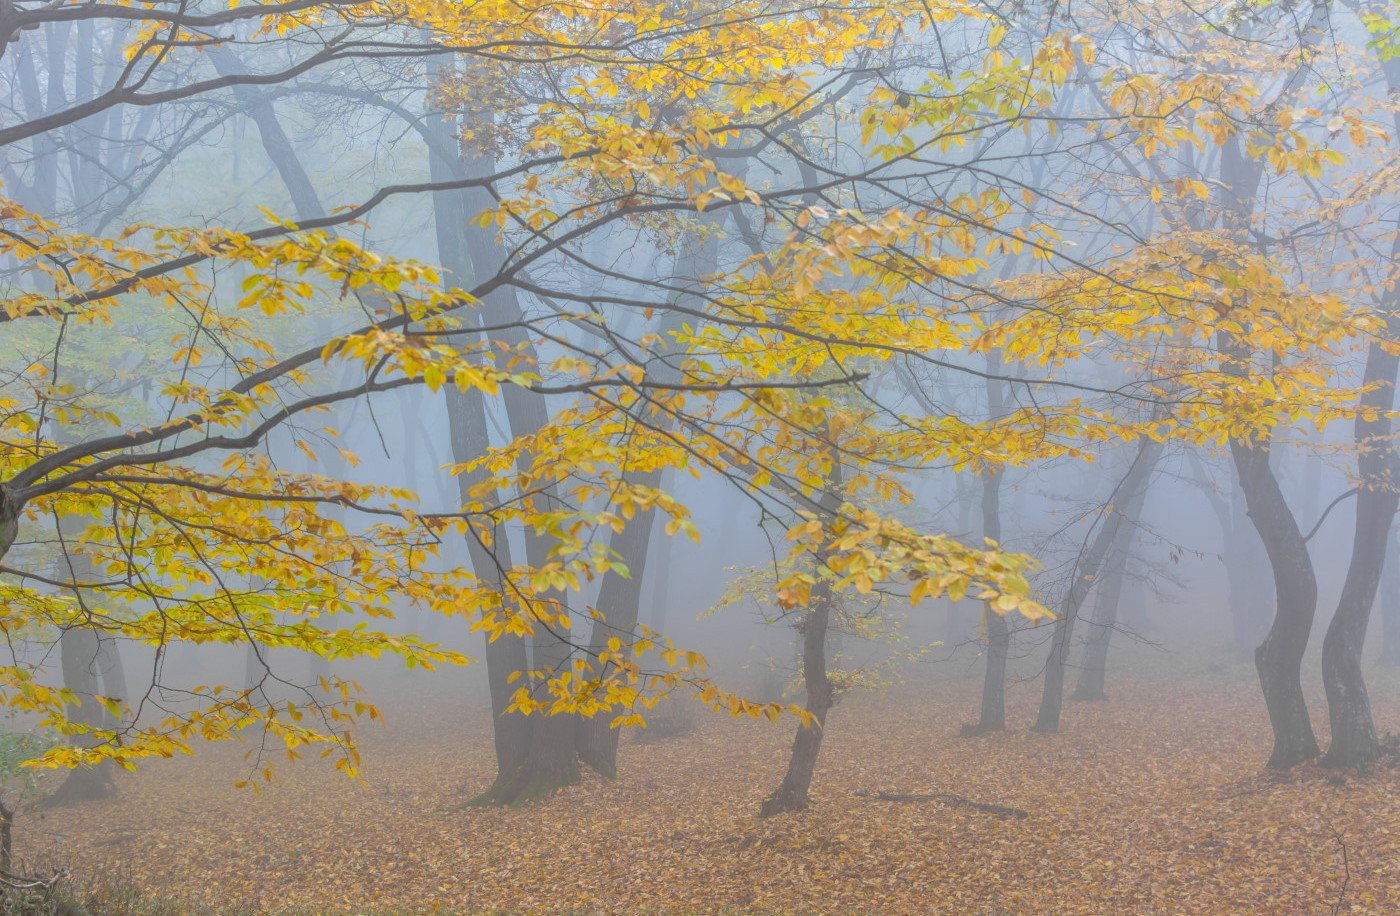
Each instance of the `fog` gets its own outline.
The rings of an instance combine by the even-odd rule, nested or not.
[[[1183,4],[735,4],[81,3],[0,1],[0,449],[0,700],[0,900],[7,912],[1388,912],[1400,909],[1395,758],[1400,722],[1400,619],[1394,390],[1400,358],[1395,178],[1400,80],[1391,7],[1358,3]]]

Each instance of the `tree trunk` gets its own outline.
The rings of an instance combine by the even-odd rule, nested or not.
[[[597,657],[607,650],[609,638],[621,640],[621,651],[627,653],[634,643],[641,601],[642,581],[656,512],[652,510],[636,514],[610,545],[628,565],[630,576],[624,577],[612,571],[605,573],[600,588],[590,644],[590,660],[597,664]],[[579,717],[576,727],[577,750],[582,761],[600,774],[610,779],[616,777],[620,729],[611,727],[614,712],[606,711],[591,717]],[[654,472],[641,475],[651,486],[659,481],[660,475]],[[604,678],[609,674],[599,665],[594,676]]]
[[[1381,755],[1361,665],[1366,633],[1387,552],[1387,541],[1400,500],[1393,478],[1397,455],[1391,439],[1392,425],[1387,413],[1393,406],[1397,369],[1400,359],[1386,352],[1378,342],[1370,345],[1363,382],[1376,387],[1360,396],[1361,406],[1377,411],[1374,420],[1358,415],[1354,424],[1359,479],[1352,555],[1337,609],[1325,635],[1322,650],[1322,671],[1329,711],[1331,743],[1323,764],[1327,766],[1360,766]]]
[[[94,631],[97,641],[95,664],[104,696],[125,702],[130,698],[119,644],[116,638],[110,634]],[[104,718],[103,727],[117,729],[122,725],[121,721],[103,708]]]
[[[1124,519],[1126,507],[1132,505],[1140,490],[1145,489],[1162,450],[1162,444],[1149,439],[1143,439],[1129,468],[1105,506],[1101,527],[1080,555],[1074,577],[1064,597],[1054,628],[1049,656],[1046,664],[1044,686],[1038,716],[1032,730],[1038,732],[1056,732],[1058,728],[1063,705],[1063,683],[1076,620],[1083,603],[1095,583],[1108,551],[1116,540]]]
[[[780,786],[761,804],[760,817],[805,809],[823,736],[827,715],[834,701],[833,688],[827,671],[825,643],[834,597],[825,581],[812,587],[811,606],[802,624],[803,674],[806,687],[806,708],[815,721],[812,725],[798,728],[793,742],[788,768]]]
[[[66,628],[60,637],[60,660],[65,686],[77,696],[77,702],[69,708],[69,720],[91,728],[103,728],[105,713],[94,697],[103,695],[98,672],[99,642],[96,631],[89,627],[77,625]],[[101,764],[94,766],[84,765],[70,771],[62,784],[48,800],[50,804],[61,805],[110,797],[115,788],[110,764]],[[70,745],[80,748],[93,748],[101,742],[89,733],[70,736]]]
[[[1224,531],[1227,539],[1223,552],[1226,569],[1232,625],[1232,649],[1242,659],[1252,657],[1254,651],[1266,634],[1275,608],[1272,602],[1262,601],[1257,586],[1262,576],[1269,574],[1268,557],[1259,538],[1249,536],[1251,525],[1242,487],[1238,483],[1237,470],[1230,498],[1231,525]]]
[[[1276,615],[1270,630],[1255,652],[1255,663],[1274,735],[1274,745],[1267,765],[1278,770],[1317,756],[1319,752],[1301,687],[1301,660],[1306,649],[1316,609],[1317,586],[1310,556],[1295,519],[1283,496],[1278,480],[1269,464],[1268,441],[1251,444],[1232,439],[1231,451],[1246,499],[1249,516],[1268,553],[1275,585]]]
[[[1010,639],[1010,624],[1003,615],[992,610],[990,603],[983,602],[983,618],[987,643],[983,690],[978,724],[966,731],[971,734],[984,734],[1005,730],[1005,676]],[[999,469],[983,477],[980,506],[982,536],[998,543],[1002,538],[1000,496],[1005,472]],[[1001,352],[994,349],[988,352],[986,388],[989,421],[996,422],[1005,416],[1005,384],[995,377],[1002,369]]]
[[[1096,598],[1095,609],[1085,647],[1085,658],[1071,699],[1077,701],[1106,701],[1105,681],[1107,658],[1113,631],[1116,626],[1127,564],[1130,555],[1136,527],[1135,518],[1122,528],[1106,564],[1103,585]]]
[[[1400,666],[1400,552],[1396,544],[1396,532],[1393,528],[1387,535],[1386,559],[1383,568],[1381,586],[1382,645],[1377,664],[1389,667]]]
[[[630,575],[627,579],[610,570],[603,576],[590,644],[591,658],[596,659],[606,648],[611,637],[620,638],[623,652],[632,649],[640,611],[642,579],[656,514],[654,509],[633,516],[611,546],[629,567]],[[693,311],[702,305],[678,288],[698,286],[717,267],[719,217],[704,219],[704,230],[689,236],[676,260],[672,285],[679,289],[669,297],[672,303],[686,305]],[[576,734],[579,756],[593,769],[608,778],[616,778],[620,730],[610,727],[612,713],[579,719]],[[674,309],[665,311],[658,330],[659,341],[646,367],[647,376],[662,384],[678,384],[685,379],[674,361],[670,343],[684,328],[689,316]],[[661,469],[637,474],[627,473],[627,479],[645,486],[658,487],[662,481]],[[670,427],[664,412],[655,421],[658,426]]]
[[[103,682],[102,635],[84,620],[80,619],[67,625],[59,636],[60,665],[65,686],[75,694],[77,701],[68,707],[68,720],[91,729],[111,729],[113,717],[96,701],[98,696],[114,696],[109,687]],[[115,788],[111,766],[105,763],[94,766],[83,765],[70,771],[60,786],[48,800],[52,804],[67,804],[110,797]],[[77,553],[68,543],[83,531],[83,521],[63,515],[57,522],[63,543],[62,573],[74,584],[93,578],[93,564],[87,554]],[[76,748],[93,748],[103,743],[101,738],[90,733],[71,735],[68,742]],[[74,588],[73,593],[82,608],[87,609],[81,589]],[[117,687],[123,694],[126,688]]]
[[[765,817],[805,809],[820,749],[828,714],[835,701],[834,691],[827,667],[826,639],[836,598],[827,580],[819,574],[825,563],[825,553],[818,553],[815,560],[819,578],[812,587],[808,613],[799,626],[802,639],[802,668],[806,695],[805,706],[814,721],[809,725],[800,725],[795,734],[787,770],[781,784],[761,805],[759,815]],[[840,502],[838,494],[844,486],[844,475],[840,464],[833,463],[827,490],[822,497],[822,507],[828,523],[834,517]]]

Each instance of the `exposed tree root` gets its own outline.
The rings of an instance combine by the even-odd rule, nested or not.
[[[466,802],[463,807],[520,806],[549,798],[565,787],[577,784],[581,778],[581,771],[577,759],[571,755],[566,759],[542,763],[528,760],[509,773],[500,775],[491,788]]]

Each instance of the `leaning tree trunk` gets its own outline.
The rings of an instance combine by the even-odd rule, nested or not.
[[[1106,700],[1105,677],[1108,653],[1121,606],[1127,565],[1142,517],[1148,489],[1145,483],[1129,496],[1124,509],[1124,518],[1111,547],[1105,570],[1103,586],[1098,595],[1085,648],[1085,657],[1072,700]]]
[[[1103,585],[1096,598],[1095,608],[1085,646],[1085,656],[1071,700],[1078,701],[1106,701],[1105,680],[1108,653],[1120,606],[1127,564],[1130,555],[1136,527],[1135,518],[1122,528],[1105,567]]]
[[[1103,524],[1080,555],[1075,574],[1062,602],[1054,628],[1049,656],[1046,665],[1042,699],[1033,731],[1050,733],[1058,730],[1063,704],[1063,685],[1076,619],[1122,526],[1125,514],[1124,507],[1132,505],[1140,490],[1145,489],[1162,450],[1162,443],[1143,438],[1127,472],[1110,496],[1104,509]]]
[[[1355,434],[1359,479],[1352,555],[1337,609],[1323,640],[1322,671],[1331,728],[1331,743],[1323,763],[1327,766],[1359,766],[1377,758],[1381,751],[1361,666],[1361,658],[1370,616],[1387,554],[1387,541],[1400,500],[1392,475],[1397,459],[1388,412],[1393,406],[1398,360],[1376,342],[1369,347],[1364,382],[1373,389],[1361,395],[1361,407],[1375,411],[1371,420],[1364,412],[1356,417]]]
[[[1267,766],[1285,769],[1319,754],[1301,686],[1301,662],[1307,646],[1316,609],[1317,587],[1314,571],[1304,538],[1284,497],[1277,478],[1269,464],[1268,442],[1248,443],[1233,439],[1230,446],[1253,525],[1264,544],[1273,573],[1276,598],[1275,619],[1265,638],[1255,652],[1255,662],[1275,740]]]

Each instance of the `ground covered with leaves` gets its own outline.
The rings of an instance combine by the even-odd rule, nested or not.
[[[260,796],[232,785],[248,772],[240,748],[212,747],[194,761],[163,761],[120,781],[120,799],[22,815],[16,840],[20,852],[66,862],[77,874],[104,875],[156,895],[231,907],[299,911],[658,910],[956,912],[1400,912],[1400,763],[1387,760],[1367,773],[1331,773],[1307,765],[1281,777],[1263,772],[1269,738],[1261,699],[1244,666],[1214,667],[1182,677],[1113,678],[1109,702],[1069,704],[1061,735],[1029,734],[1039,684],[1012,685],[1007,734],[959,738],[958,725],[971,718],[980,686],[975,676],[922,675],[884,696],[849,696],[833,712],[809,811],[768,820],[755,818],[760,800],[780,779],[792,726],[730,721],[705,713],[690,736],[651,743],[624,743],[619,781],[592,777],[543,805],[507,810],[458,807],[488,785],[493,759],[482,709],[422,696],[430,682],[381,691],[388,722],[365,735],[364,779],[357,783],[309,763],[284,768]],[[1375,700],[1380,730],[1400,732],[1400,698],[1383,683]],[[942,797],[889,801],[878,794]],[[1325,727],[1325,710],[1317,701],[1313,720]]]

